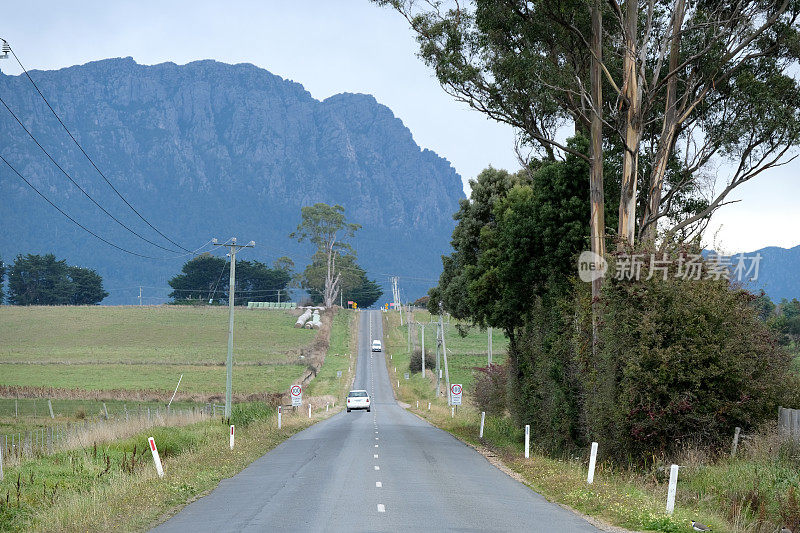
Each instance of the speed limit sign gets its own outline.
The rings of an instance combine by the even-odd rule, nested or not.
[[[290,390],[292,403],[292,407],[302,406],[302,388],[298,385],[293,385]]]
[[[462,405],[462,384],[451,384],[451,405]]]

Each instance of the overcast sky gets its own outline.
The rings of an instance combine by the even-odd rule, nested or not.
[[[433,150],[450,161],[465,182],[489,165],[515,170],[518,166],[513,148],[514,132],[510,127],[491,121],[445,94],[427,67],[416,56],[417,46],[405,21],[395,13],[364,0],[270,1],[105,1],[53,2],[30,0],[23,2],[5,2],[0,9],[0,36],[9,41],[27,68],[54,69],[106,58],[131,56],[142,65],[169,61],[181,64],[200,59],[213,59],[229,63],[252,63],[282,77],[301,83],[317,100],[342,92],[372,93],[409,127],[418,145]],[[750,251],[767,246],[793,247],[800,243],[800,160],[766,173],[738,189],[731,198],[744,201],[723,208],[713,219],[705,240],[730,253]],[[0,67],[7,75],[20,73],[13,61],[3,60]]]

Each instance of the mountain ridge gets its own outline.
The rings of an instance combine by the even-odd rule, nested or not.
[[[210,60],[140,66],[131,57],[100,60],[61,69],[29,72],[78,140],[110,180],[148,220],[178,242],[202,244],[214,236],[223,240],[233,235],[262,244],[249,258],[268,262],[280,255],[292,255],[300,268],[309,258],[310,247],[292,242],[287,235],[300,221],[300,206],[320,202],[343,204],[348,219],[364,226],[354,241],[362,263],[373,278],[389,273],[408,277],[408,296],[422,295],[438,278],[441,254],[447,253],[458,201],[464,197],[460,178],[449,161],[418,145],[400,118],[370,95],[344,92],[318,101],[300,84],[245,62],[233,65]],[[163,285],[179,271],[182,260],[165,267],[125,257],[113,251],[95,252],[98,243],[66,221],[6,168],[0,175],[0,216],[6,230],[0,238],[0,253],[7,263],[17,254],[53,252],[71,262],[99,270],[112,294],[104,303],[133,303],[131,296],[114,294],[115,284]],[[158,237],[130,212],[94,172],[24,77],[0,74],[0,89],[5,100],[61,165],[105,207],[152,240]],[[65,210],[113,242],[139,250],[149,248],[97,212],[36,147],[6,111],[0,115],[5,137],[0,151],[17,169]]]

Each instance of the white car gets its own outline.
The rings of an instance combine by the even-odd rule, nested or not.
[[[351,390],[348,394],[346,401],[347,413],[354,409],[371,411],[369,393],[365,390]]]
[[[380,340],[373,340],[372,345],[372,349],[371,347],[372,352],[378,352],[382,351],[382,344]]]

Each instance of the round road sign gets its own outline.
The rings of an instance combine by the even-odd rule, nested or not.
[[[302,388],[298,385],[295,385],[291,387],[291,395],[294,396],[300,396],[302,392]]]
[[[453,384],[451,387],[452,394],[456,395],[460,395],[462,392],[462,386],[459,384]]]

